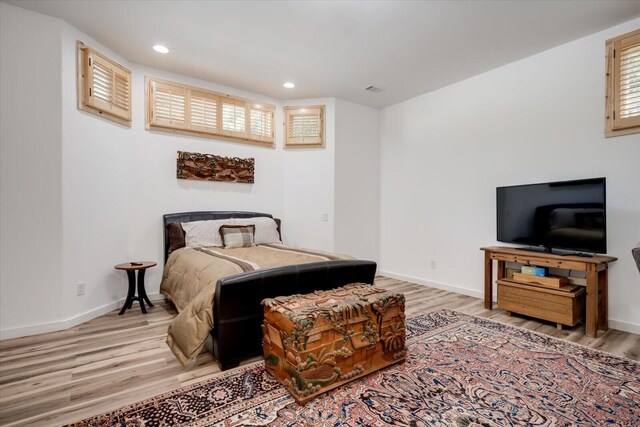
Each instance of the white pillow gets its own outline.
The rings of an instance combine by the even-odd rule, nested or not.
[[[280,237],[277,228],[277,224],[272,218],[266,217],[254,217],[250,218],[234,218],[234,225],[255,225],[255,239],[254,243],[258,245],[265,244],[280,243]]]
[[[213,220],[186,222],[181,223],[182,227],[185,232],[185,246],[189,248],[198,247],[209,247],[211,246],[222,247],[223,245],[222,239],[220,235],[219,230],[222,225],[234,225],[234,219],[229,219]]]

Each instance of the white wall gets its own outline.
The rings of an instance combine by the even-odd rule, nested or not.
[[[335,131],[337,143],[335,149],[335,201],[334,214],[335,222],[334,233],[335,251],[349,254],[361,259],[378,260],[379,236],[380,153],[379,136],[379,110],[342,100],[336,99],[336,118]]]
[[[61,32],[57,20],[0,3],[0,150],[0,329],[18,328],[50,323],[61,317],[62,249],[62,130],[61,115]]]
[[[130,152],[135,143],[133,130],[126,127],[77,109],[77,93],[76,42],[80,40],[110,56],[117,61],[127,65],[122,58],[63,22],[58,22],[62,30],[61,54],[62,62],[62,127],[63,251],[63,280],[61,295],[64,306],[64,319],[72,319],[82,314],[103,308],[112,309],[111,303],[125,296],[126,276],[112,268],[116,264],[130,260],[128,233],[130,206],[131,182],[129,178]],[[77,296],[76,284],[80,282],[85,282],[85,296]],[[134,103],[138,99],[134,93]]]
[[[155,260],[160,266],[148,270],[145,280],[147,293],[158,293],[162,274],[163,256],[162,214],[200,210],[247,210],[267,212],[281,217],[283,200],[281,150],[196,137],[147,131],[144,126],[144,76],[156,77],[282,106],[279,100],[145,67],[127,62],[74,28],[66,26],[63,42],[64,165],[63,169],[65,250],[65,298],[70,316],[108,305],[126,294],[126,276],[113,269],[114,264],[131,260]],[[80,40],[118,60],[132,71],[132,127],[127,128],[76,109],[75,40]],[[182,180],[175,179],[177,151],[193,151],[227,156],[252,157],[256,159],[255,184],[243,184]],[[86,297],[76,297],[77,282],[86,282]],[[281,145],[281,127],[276,127],[276,145]],[[281,120],[281,108],[276,108],[276,123]]]
[[[160,265],[148,271],[145,280],[149,295],[158,292],[162,272],[163,252],[162,214],[198,210],[247,210],[267,212],[283,219],[285,243],[333,250],[333,171],[335,139],[333,98],[299,101],[305,104],[326,104],[327,148],[323,150],[282,151],[282,109],[283,101],[141,66],[126,60],[62,21],[1,3],[2,12],[2,265],[0,339],[48,330],[63,329],[114,309],[126,294],[126,275],[113,269],[114,264],[131,260],[156,260]],[[276,149],[209,139],[146,131],[144,127],[144,75],[167,79],[276,105]],[[113,58],[132,71],[132,97],[133,119],[131,129],[77,109],[76,86],[76,43],[78,39]],[[175,179],[176,154],[179,150],[209,153],[227,156],[254,157],[256,161],[255,184],[205,182]],[[31,83],[30,79],[42,71],[47,71],[46,87]],[[85,282],[85,296],[76,296],[76,284]],[[322,222],[322,213],[328,213],[330,221]],[[29,102],[37,97],[43,100],[41,104]],[[33,115],[40,117],[34,126]]]
[[[483,282],[483,257],[479,247],[495,244],[495,186],[603,176],[607,178],[608,252],[620,260],[611,265],[609,280],[609,315],[613,327],[640,332],[640,277],[629,252],[640,239],[640,134],[604,139],[604,45],[606,39],[639,28],[640,18],[627,23],[553,49],[385,109],[381,113],[381,270],[479,296]],[[436,270],[430,268],[430,260],[436,261]]]
[[[136,185],[131,190],[129,218],[129,247],[131,256],[163,260],[162,215],[167,213],[206,210],[244,210],[270,213],[277,217],[282,217],[283,196],[282,179],[282,127],[275,126],[277,149],[210,139],[146,131],[142,119],[133,123],[134,140],[129,154],[130,167],[129,178]],[[234,157],[255,157],[255,184],[245,184],[175,179],[177,151],[199,152]],[[264,96],[139,66],[132,65],[133,89],[137,94],[144,93],[144,75],[162,78],[271,104],[276,105],[275,124],[282,120],[282,101]],[[157,268],[150,277],[150,291],[158,292],[162,268]],[[139,95],[133,108],[133,114],[140,118],[144,117],[144,97]],[[136,190],[148,192],[143,196],[136,194]]]
[[[640,300],[640,281],[628,251],[640,238],[640,139],[639,135],[603,139],[603,43],[605,39],[639,26],[639,19],[383,110],[378,118],[377,111],[335,99],[281,101],[132,64],[61,21],[0,3],[1,29],[1,173],[0,216],[1,230],[0,334],[2,338],[69,326],[114,308],[125,295],[125,276],[112,269],[114,264],[131,259],[162,260],[162,213],[214,208],[267,211],[282,218],[286,243],[350,253],[363,258],[380,258],[382,270],[480,296],[482,287],[482,257],[478,247],[495,243],[495,186],[606,175],[608,179],[609,253],[621,259],[612,266],[610,280],[610,316],[615,327],[632,328],[640,324],[640,312],[634,302]],[[326,104],[326,149],[282,150],[282,126],[276,125],[277,150],[214,140],[144,131],[144,75],[151,75],[281,105]],[[133,71],[133,125],[129,129],[76,109],[76,43],[78,39],[111,55]],[[176,180],[175,153],[180,150],[256,158],[256,184],[250,185]],[[158,292],[161,266],[147,273],[148,293]],[[380,118],[380,152],[370,148],[378,143],[373,124]],[[77,282],[86,282],[86,296],[76,297]],[[437,262],[437,270],[429,269],[431,259]],[[378,155],[381,179],[376,182]],[[283,123],[280,107],[275,123]],[[378,184],[380,216],[376,210]],[[34,80],[44,72],[47,80]]]
[[[283,105],[292,106],[325,105],[325,148],[296,148],[283,150],[283,186],[284,190],[283,211],[283,238],[291,245],[300,247],[313,248],[329,251],[334,250],[334,238],[333,234],[334,220],[334,163],[336,146],[335,129],[335,99],[331,98],[287,101]],[[327,214],[327,221],[324,221],[323,214]]]
[[[66,299],[72,313],[82,306],[85,312],[125,296],[125,276],[112,268],[117,263],[132,260],[156,260],[160,266],[148,271],[145,280],[148,293],[157,293],[162,275],[163,251],[162,214],[199,210],[253,210],[282,215],[282,150],[209,139],[148,131],[144,128],[144,77],[151,76],[223,92],[281,106],[279,100],[145,67],[128,62],[68,25],[63,42],[64,70],[64,126],[65,260]],[[75,40],[80,40],[120,61],[132,71],[132,106],[133,120],[130,129],[76,109],[75,73],[71,67],[75,64]],[[182,180],[176,179],[176,151],[193,151],[227,156],[252,157],[256,159],[256,184],[243,184]],[[86,297],[76,297],[75,285],[79,282],[86,282]],[[276,127],[276,144],[281,145],[281,127]],[[276,121],[280,120],[281,108],[277,108]],[[76,266],[78,259],[86,260],[80,266]],[[89,258],[87,253],[100,254]]]

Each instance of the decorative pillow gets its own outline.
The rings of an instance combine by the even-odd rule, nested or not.
[[[186,235],[185,239],[186,247],[209,247],[211,246],[222,247],[223,245],[219,231],[221,226],[227,224],[233,224],[234,219],[223,219],[219,220],[212,220],[188,222],[182,223],[182,227],[184,230]]]
[[[250,218],[234,218],[234,224],[241,225],[255,225],[255,244],[265,244],[280,243],[280,238],[277,227],[277,223],[272,218],[266,217],[254,217]]]
[[[228,249],[232,248],[251,247],[256,245],[254,243],[255,239],[255,227],[252,223],[251,225],[222,225],[219,230],[224,247]]]
[[[171,223],[166,225],[167,230],[168,234],[168,244],[169,242],[168,254],[170,254],[174,251],[178,249],[182,248],[186,246],[185,238],[185,234],[181,224],[179,223]]]

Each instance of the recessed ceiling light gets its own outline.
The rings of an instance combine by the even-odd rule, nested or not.
[[[169,49],[166,47],[162,45],[154,45],[153,48],[156,52],[160,53],[165,54],[169,52]]]
[[[295,87],[295,84],[291,82],[287,82],[283,84],[284,87],[290,89]]]

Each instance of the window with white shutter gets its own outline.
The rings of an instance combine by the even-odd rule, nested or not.
[[[187,129],[186,114],[186,101],[187,93],[186,89],[173,85],[154,81],[151,83],[150,94],[150,101],[152,105],[150,120],[152,125],[178,129]]]
[[[147,89],[146,128],[151,129],[169,131],[255,144],[274,147],[273,121],[275,106],[263,104],[203,89],[147,77],[145,80]]]
[[[304,107],[285,107],[285,148],[302,147],[324,147],[324,106],[308,106]]]
[[[108,58],[78,41],[78,108],[123,124],[130,126],[131,120],[131,72]]]
[[[246,102],[229,98],[227,99],[223,99],[221,103],[222,119],[222,134],[232,136],[243,137],[247,137],[247,125]]]
[[[190,107],[190,129],[214,134],[218,133],[218,96],[200,91],[191,90],[189,103]]]
[[[605,136],[614,136],[640,132],[640,29],[607,41],[607,84]]]
[[[252,104],[249,106],[250,116],[250,138],[266,141],[272,141],[274,129],[273,128],[274,112],[272,109],[266,108],[260,104]]]

